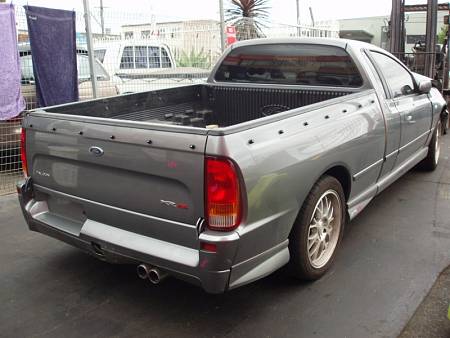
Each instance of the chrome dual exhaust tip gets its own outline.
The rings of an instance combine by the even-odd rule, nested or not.
[[[164,272],[157,268],[153,268],[149,270],[148,277],[151,283],[156,284],[154,285],[158,284],[168,276],[167,273]]]
[[[147,279],[149,275],[149,270],[151,269],[148,265],[144,264],[141,264],[137,266],[137,273],[139,278],[143,279]]]
[[[165,272],[156,267],[150,267],[149,265],[145,264],[141,264],[137,266],[137,273],[139,278],[144,279],[149,279],[151,283],[155,284],[156,285],[158,284],[168,276],[169,275]]]

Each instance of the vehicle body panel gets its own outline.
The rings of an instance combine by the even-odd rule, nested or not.
[[[32,174],[34,184],[72,196],[123,210],[136,216],[142,215],[140,222],[127,222],[120,217],[100,208],[85,211],[82,204],[79,211],[112,225],[159,239],[163,238],[192,247],[196,247],[196,222],[203,214],[203,150],[207,136],[179,134],[175,136],[153,130],[150,135],[146,130],[135,129],[131,135],[128,128],[76,122],[69,123],[52,118],[40,119],[32,118],[26,120],[26,126],[32,125],[27,134],[28,151],[33,155],[28,159],[29,169]],[[163,227],[148,222],[147,217],[170,219],[172,221]],[[170,227],[178,227],[189,230],[192,236],[187,237],[182,234],[175,240],[176,232]],[[99,147],[103,153],[98,157],[90,151],[92,147]],[[176,204],[184,204],[186,208],[177,208]],[[197,149],[190,149],[189,144],[195,144]],[[151,139],[155,140],[151,146],[146,142]],[[54,204],[56,209],[63,202]],[[79,214],[79,219],[86,218]],[[84,137],[80,138],[80,130]],[[174,202],[175,206],[169,203]]]
[[[348,216],[351,220],[369,203],[372,198],[426,156],[432,133],[446,104],[438,91],[393,100],[386,90],[386,85],[365,53],[368,48],[377,48],[363,43],[329,39],[263,39],[239,43],[227,50],[219,64],[233,48],[255,44],[300,43],[332,45],[347,50],[362,75],[363,85],[358,88],[314,88],[295,86],[239,83],[225,84],[216,82],[212,74],[208,86],[193,86],[121,97],[119,101],[109,101],[102,106],[100,100],[85,104],[60,106],[28,113],[23,122],[27,132],[27,151],[31,177],[19,187],[22,209],[31,229],[56,237],[109,261],[143,262],[160,267],[175,276],[200,285],[209,292],[220,292],[238,287],[269,274],[289,261],[289,235],[303,202],[316,181],[326,173],[334,174],[338,171],[345,190]],[[175,109],[165,101],[178,104],[188,97],[199,98],[192,106],[202,104],[203,94],[213,102],[214,86],[227,89],[224,95],[228,95],[241,88],[255,107],[262,103],[253,93],[264,93],[268,88],[289,100],[287,89],[297,88],[300,95],[320,96],[327,91],[341,94],[262,117],[211,129],[159,122],[155,119],[146,122],[115,119],[111,111],[142,104],[142,98],[160,108]],[[205,224],[204,195],[204,156],[227,157],[237,166],[242,189],[243,219],[234,231],[221,232],[208,229]],[[404,123],[403,114],[414,113],[415,123],[402,134]],[[216,244],[216,253],[202,250],[201,243]],[[229,103],[229,109],[244,106],[245,95],[240,95],[241,102]],[[401,146],[411,144],[407,152]]]

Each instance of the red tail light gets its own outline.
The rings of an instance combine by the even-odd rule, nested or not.
[[[242,215],[242,205],[239,178],[236,166],[230,160],[226,159],[210,157],[205,157],[205,209],[208,226],[211,230],[228,231],[235,229],[240,224]]]
[[[22,128],[21,131],[21,147],[20,145],[21,156],[22,168],[25,176],[27,177],[28,175],[28,169],[26,153],[26,129]]]

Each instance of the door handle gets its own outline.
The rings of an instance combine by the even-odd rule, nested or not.
[[[417,121],[413,120],[413,116],[411,115],[407,115],[405,118],[406,121],[410,124],[415,124],[416,122]]]

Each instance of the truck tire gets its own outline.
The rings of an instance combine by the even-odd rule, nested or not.
[[[446,135],[449,128],[449,114],[448,109],[445,109],[445,111],[443,111],[441,115],[442,131],[442,135]]]
[[[331,266],[335,257],[336,252],[342,238],[346,217],[345,199],[343,189],[340,183],[336,178],[329,176],[324,176],[316,182],[302,205],[300,212],[295,222],[289,238],[290,262],[290,271],[297,277],[303,280],[316,280],[322,277]]]
[[[419,165],[419,168],[424,170],[431,171],[435,170],[439,162],[440,150],[441,133],[442,133],[441,121],[438,122],[433,133],[433,135],[429,145],[427,156]]]

